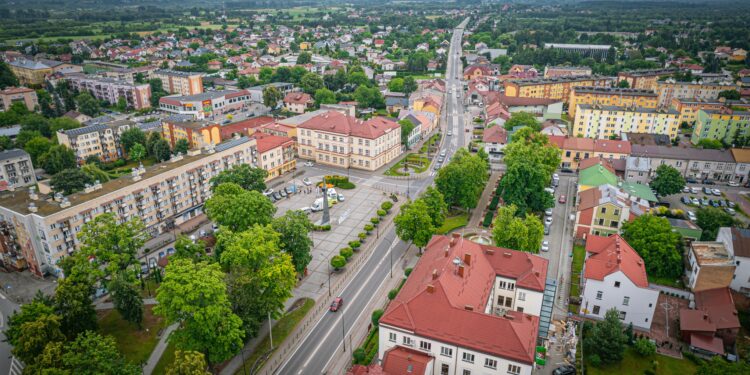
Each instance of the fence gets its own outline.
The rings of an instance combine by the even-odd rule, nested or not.
[[[694,294],[689,291],[684,290],[657,284],[649,283],[649,288],[661,291],[663,293],[670,295],[676,295],[676,296],[690,301],[694,300]]]
[[[321,318],[321,314],[327,313],[329,306],[329,298],[325,296],[318,298],[315,306],[303,321],[297,326],[292,334],[288,336],[283,344],[273,353],[260,371],[255,374],[260,375],[268,375],[275,374],[279,367],[290,357],[302,340],[307,334],[309,329]],[[356,258],[353,262],[348,263],[344,273],[339,273],[340,277],[331,285],[332,295],[337,295],[352,275],[357,273],[360,268],[365,262],[369,260],[379,241],[377,241],[378,235],[371,234],[364,243],[363,249],[357,252]],[[393,218],[399,206],[397,203],[391,210],[387,220],[379,224],[379,231],[385,233],[393,224]]]

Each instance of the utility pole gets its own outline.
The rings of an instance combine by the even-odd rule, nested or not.
[[[346,348],[345,331],[345,312],[342,306],[342,337],[343,347],[343,351],[346,352]]]
[[[268,314],[269,332],[270,341],[271,349],[272,350],[274,349],[272,332],[272,328],[273,328],[272,324],[272,320],[271,315],[269,310]]]

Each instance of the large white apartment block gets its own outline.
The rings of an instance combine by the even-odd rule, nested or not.
[[[645,266],[641,257],[618,234],[606,237],[592,235],[588,236],[586,242],[586,258],[583,271],[581,313],[585,317],[596,319],[603,319],[607,311],[614,308],[619,312],[620,320],[625,324],[632,323],[634,327],[649,330],[653,319],[654,312],[656,308],[659,291],[649,287]]]
[[[114,213],[120,222],[139,217],[143,222],[149,235],[157,235],[171,230],[202,213],[202,207],[206,200],[211,197],[210,179],[222,171],[240,164],[258,165],[256,143],[252,138],[243,137],[201,150],[190,150],[186,156],[174,156],[171,160],[145,168],[136,168],[131,176],[127,176],[92,186],[87,186],[85,190],[66,196],[32,188],[0,193],[0,221],[12,227],[16,234],[16,242],[31,271],[37,275],[51,274],[59,275],[61,271],[57,265],[59,260],[76,250],[80,245],[77,235],[83,224],[104,213]]]

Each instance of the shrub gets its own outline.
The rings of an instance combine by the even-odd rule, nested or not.
[[[352,249],[348,247],[345,247],[340,250],[340,255],[346,259],[347,262],[353,255],[353,251]]]
[[[316,225],[312,228],[316,231],[329,231],[331,230],[331,226],[330,224],[325,224],[327,225]]]
[[[332,267],[336,270],[338,270],[342,268],[346,265],[346,260],[343,256],[337,255],[332,257],[330,263]]]
[[[361,245],[362,244],[358,241],[352,241],[348,242],[349,247],[351,247],[354,251],[354,249],[358,249]]]
[[[596,367],[600,367],[602,363],[601,364],[601,359],[598,354],[593,354],[588,357],[588,360],[592,366]]]
[[[366,354],[365,350],[363,348],[359,347],[360,348],[355,349],[352,354],[353,356],[353,363],[356,364],[362,364],[365,358]]]
[[[386,216],[387,212],[386,211],[381,209],[382,210],[377,210],[377,214],[379,217],[383,217]]]
[[[379,324],[379,320],[382,316],[384,313],[385,312],[381,309],[376,309],[378,310],[373,311],[371,318],[372,325],[374,326],[378,326]]]
[[[380,221],[381,220],[377,217],[374,217],[370,219],[371,223],[376,226],[377,226],[377,225]]]
[[[494,211],[497,209],[499,202],[499,195],[498,197],[497,195],[493,197],[488,208],[489,210]]]
[[[634,348],[636,352],[640,355],[644,357],[648,357],[656,353],[656,347],[654,343],[647,339],[642,338],[635,341]]]
[[[388,298],[389,300],[393,300],[397,295],[399,291],[399,289],[398,288],[394,288],[388,292]]]
[[[370,224],[366,224],[363,229],[369,234],[374,228],[374,226]]]
[[[382,203],[381,208],[386,211],[388,211],[393,207],[393,203],[388,201],[386,201]]]
[[[342,189],[352,189],[356,187],[353,183],[350,182],[348,177],[336,175],[329,175],[324,177],[327,183],[331,184],[336,187]]]
[[[491,224],[494,217],[495,211],[488,211],[485,216],[483,221],[482,224],[485,227],[489,227]]]
[[[358,234],[358,238],[360,238],[360,241],[364,241],[366,239],[367,235],[367,233],[362,232]]]
[[[410,267],[408,269],[407,267],[404,271],[405,276],[408,277],[412,271],[414,269]]]

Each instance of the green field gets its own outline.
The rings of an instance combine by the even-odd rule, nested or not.
[[[441,227],[436,230],[436,234],[446,234],[454,230],[459,228],[464,227],[468,224],[469,217],[468,213],[464,213],[454,216],[446,217],[445,221]]]
[[[157,375],[162,375],[166,374],[167,367],[172,365],[174,361],[176,353],[175,354],[176,349],[174,344],[170,342],[165,349],[162,356],[157,364],[154,368],[152,374]]]
[[[685,375],[694,374],[698,367],[691,361],[687,359],[678,359],[658,354],[647,358],[642,357],[636,353],[633,349],[628,347],[625,352],[623,360],[618,364],[606,366],[599,368],[588,365],[584,368],[587,375],[623,374],[644,374],[646,370],[650,370],[657,375]],[[655,370],[653,366],[654,361],[658,363]]]
[[[163,318],[153,315],[151,311],[154,306],[146,306],[144,312],[143,326],[140,330],[134,325],[122,319],[119,313],[115,310],[105,310],[99,312],[99,333],[106,335],[110,335],[114,337],[118,348],[126,358],[134,363],[138,364],[146,362],[158,341],[157,333],[163,328]]]

